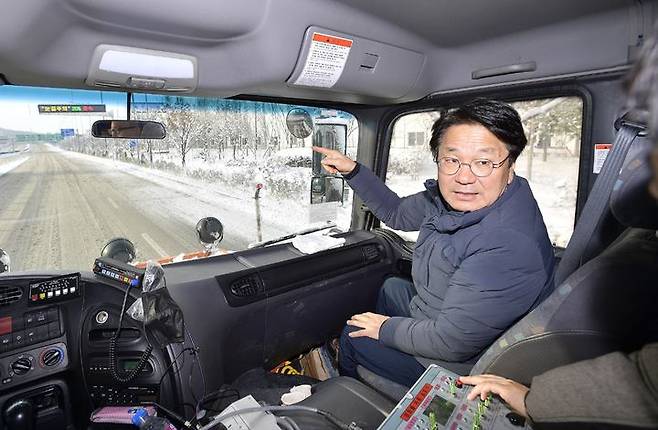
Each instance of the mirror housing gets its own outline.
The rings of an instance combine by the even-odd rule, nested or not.
[[[139,139],[164,139],[166,136],[166,131],[163,124],[155,121],[127,120],[100,120],[93,123],[91,130],[93,136],[99,138]]]
[[[136,256],[136,250],[134,244],[128,239],[118,237],[120,238],[114,238],[107,242],[101,251],[101,257],[108,257],[127,264],[132,262]]]
[[[310,114],[305,110],[301,108],[293,108],[288,113],[286,117],[286,125],[289,132],[294,136],[298,138],[303,139],[311,135],[314,127],[313,120]]]
[[[1,248],[0,249],[0,273],[7,272],[11,271],[10,270],[10,265],[11,261],[8,253]]]
[[[207,250],[211,250],[217,247],[223,238],[223,225],[216,217],[206,217],[201,219],[200,219],[196,225],[196,229],[199,241]]]

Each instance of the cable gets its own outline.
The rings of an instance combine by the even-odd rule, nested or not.
[[[282,416],[281,417],[277,417],[277,422],[279,422],[279,418],[280,419],[288,424],[292,429],[293,430],[301,430],[297,423],[290,417]]]
[[[224,410],[217,410],[205,404],[211,401],[217,401],[222,400],[226,398],[234,396],[236,401],[240,399],[240,395],[238,390],[233,388],[221,388],[204,396],[200,403],[200,407],[203,409],[209,410],[213,412],[221,413]]]
[[[185,352],[189,350],[191,350],[191,348],[184,348],[179,352],[169,365],[161,377],[159,381],[158,385],[161,385],[168,372],[173,368],[174,364],[176,365],[176,372],[180,374],[180,368],[184,363],[185,361],[183,356],[183,362],[179,365],[177,362],[181,355]]]
[[[140,402],[140,405],[145,406],[154,406],[161,410],[171,421],[175,421],[176,423],[181,425],[186,428],[193,429],[194,427],[190,421],[158,403],[153,401],[147,402]]]
[[[110,338],[109,347],[110,373],[115,380],[121,383],[126,383],[132,381],[143,369],[153,349],[153,347],[147,339],[148,345],[146,349],[142,354],[136,367],[123,376],[118,373],[117,366],[116,345],[122,328],[122,324],[125,311],[130,290],[130,285],[126,289],[120,313],[118,326],[113,336]]]
[[[294,429],[285,418],[286,417],[276,417],[276,421],[278,426],[283,428],[283,430],[294,430]]]
[[[195,363],[199,369],[200,374],[202,381],[202,394],[200,399],[197,399],[192,386],[192,379],[193,373],[191,369],[188,379],[188,383],[190,391],[194,400],[196,404],[195,409],[195,415],[199,416],[198,415],[200,410],[200,405],[206,395],[207,386],[204,372],[198,356],[200,350],[196,345],[196,343],[190,331],[189,331],[186,326],[185,331],[192,345],[193,353],[192,353]]]
[[[324,417],[341,430],[363,430],[354,422],[347,424],[330,413],[322,410],[305,406],[265,406],[261,407],[247,408],[229,412],[215,417],[212,421],[199,429],[200,430],[210,430],[228,418],[239,415],[257,412],[278,412],[297,411],[308,412],[318,414]]]

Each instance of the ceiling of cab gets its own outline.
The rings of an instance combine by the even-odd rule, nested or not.
[[[415,100],[435,92],[619,66],[629,63],[629,53],[640,35],[648,32],[656,11],[654,1],[624,0],[553,0],[549,2],[522,0],[302,0],[115,0],[108,2],[81,0],[32,0],[1,5],[0,18],[0,71],[8,82],[15,84],[80,88],[90,88],[86,83],[95,49],[100,45],[112,45],[167,52],[197,58],[198,81],[192,94],[225,97],[240,95],[279,97],[357,103],[391,104]],[[308,52],[308,29],[316,29],[354,41],[342,74],[331,89],[295,85],[288,81],[301,70],[300,52]],[[479,70],[535,63],[534,70],[474,80],[472,73]],[[361,67],[374,56],[379,60],[374,68]]]
[[[627,7],[638,2],[625,0],[572,1],[504,0],[418,0],[406,3],[403,9],[399,0],[336,0],[379,17],[387,21],[394,22],[428,40],[435,45],[443,47],[464,45],[553,24],[558,22],[572,20],[588,15]]]

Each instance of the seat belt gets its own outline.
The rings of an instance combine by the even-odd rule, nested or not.
[[[630,119],[630,112],[615,121],[615,127],[618,131],[611,151],[606,158],[578,220],[570,240],[555,274],[555,286],[558,286],[572,273],[591,258],[590,244],[597,228],[601,222],[608,208],[610,197],[627,154],[637,136],[642,136],[646,134],[646,128],[641,121]]]

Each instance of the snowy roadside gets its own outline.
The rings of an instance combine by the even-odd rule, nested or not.
[[[20,152],[16,154],[11,154],[11,156],[4,156],[0,158],[0,176],[18,167],[22,164],[29,159],[29,156],[22,155]]]

